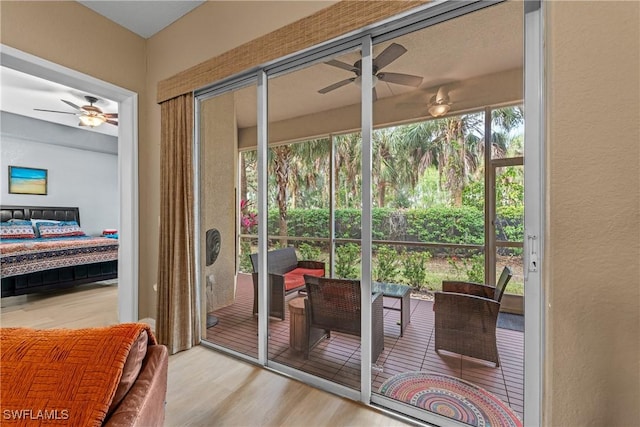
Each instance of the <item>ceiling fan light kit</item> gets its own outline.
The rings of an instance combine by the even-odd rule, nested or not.
[[[444,87],[440,87],[436,95],[431,98],[428,109],[429,113],[434,117],[439,117],[444,115],[450,111],[451,106],[449,97]]]
[[[104,116],[100,115],[81,115],[79,118],[80,122],[79,125],[82,126],[95,127],[100,125],[106,122],[106,118]]]
[[[434,117],[439,117],[445,115],[450,109],[450,105],[446,104],[434,104],[436,105],[431,105],[428,110],[430,114]]]
[[[89,127],[93,128],[102,125],[103,123],[107,123],[116,126],[118,125],[117,119],[119,114],[115,113],[104,113],[100,108],[93,105],[95,103],[100,99],[93,96],[87,96],[84,97],[89,104],[81,107],[69,101],[62,99],[61,101],[77,111],[73,112],[60,111],[41,109],[33,109],[39,111],[51,112],[65,114],[71,114],[78,115],[79,119],[79,126],[84,127]]]

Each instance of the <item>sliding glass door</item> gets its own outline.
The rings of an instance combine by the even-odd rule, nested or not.
[[[268,359],[271,364],[304,373],[313,380],[342,390],[343,394],[357,396],[351,390],[360,390],[360,272],[354,256],[352,274],[337,274],[331,268],[332,261],[339,266],[342,261],[341,248],[335,249],[336,261],[332,255],[331,223],[335,213],[336,193],[347,194],[351,217],[348,226],[355,242],[359,240],[360,230],[359,168],[361,141],[358,137],[360,126],[360,51],[352,50],[324,57],[291,71],[273,73],[268,80],[268,143],[266,192],[268,201],[267,248],[269,252],[267,259],[269,312],[268,329]],[[353,129],[349,153],[342,151],[339,139],[330,135]],[[337,167],[332,159],[332,151],[345,154],[341,159],[350,166],[348,171],[341,165]],[[351,244],[359,252],[359,244]],[[352,179],[344,181],[345,175]]]
[[[522,259],[516,256],[523,251],[497,231],[512,235],[523,227],[522,168],[522,157],[511,159],[521,146],[524,118],[520,107],[500,107],[523,100],[522,3],[505,2],[441,23],[394,37],[384,36],[374,47],[377,101],[373,102],[373,158],[372,183],[374,224],[372,232],[374,289],[384,293],[385,350],[372,375],[373,401],[423,419],[437,421],[433,413],[474,425],[523,419],[524,340],[522,311],[503,323],[502,295],[496,294],[496,267],[510,266],[522,290]]]
[[[268,67],[226,86],[203,92],[198,96],[199,239],[204,339],[215,346],[338,394],[393,409],[419,419],[447,425],[452,420],[470,424],[513,422],[524,418],[524,218],[523,3],[503,2],[473,7],[451,19],[438,15],[361,34]],[[498,278],[505,266],[513,273],[503,294]]]

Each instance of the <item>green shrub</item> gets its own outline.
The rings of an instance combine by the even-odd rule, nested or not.
[[[403,274],[406,283],[413,287],[420,288],[426,285],[426,265],[431,257],[430,252],[409,251],[405,251],[402,258]]]
[[[456,276],[451,279],[458,279],[462,278],[464,280],[477,283],[485,283],[484,258],[484,254],[476,254],[467,259],[455,257],[449,258],[448,262],[453,268],[456,273]]]
[[[253,271],[253,269],[250,257],[251,251],[251,245],[250,241],[246,240],[241,240],[240,264],[240,271],[242,272],[249,273]]]
[[[335,272],[338,278],[355,279],[359,278],[360,274],[358,266],[360,259],[360,247],[352,243],[336,247]]]
[[[399,257],[397,252],[394,248],[386,246],[381,246],[377,249],[376,264],[374,272],[374,280],[381,282],[395,282],[398,274],[398,263]]]
[[[311,245],[306,243],[301,243],[298,247],[298,251],[300,252],[300,256],[301,260],[313,260],[318,261],[320,258],[321,252],[320,248]]]

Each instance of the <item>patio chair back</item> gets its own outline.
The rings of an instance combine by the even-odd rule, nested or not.
[[[360,280],[355,280],[328,278],[322,278],[305,275],[305,281],[309,306],[309,317],[311,326],[324,329],[357,335],[360,335],[361,327],[361,307]]]
[[[500,276],[495,288],[494,295],[494,301],[501,302],[502,297],[504,293],[506,287],[512,276],[512,270],[507,266],[505,266]]]

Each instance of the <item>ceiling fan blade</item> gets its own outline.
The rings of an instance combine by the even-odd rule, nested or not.
[[[104,113],[104,116],[108,118],[118,118],[118,113]]]
[[[67,112],[54,110],[40,109],[34,109],[35,111],[52,112],[56,113],[69,114],[75,115],[78,113],[71,112]]]
[[[407,49],[400,45],[396,43],[392,43],[382,52],[373,60],[373,67],[380,70],[394,61],[406,52],[407,52]]]
[[[319,90],[318,93],[324,94],[328,92],[332,91],[348,84],[354,81],[355,77],[347,79],[338,82]]]
[[[80,110],[80,107],[77,105],[69,101],[62,99],[60,100],[65,103],[75,109]]]
[[[391,83],[409,86],[416,87],[420,86],[423,80],[423,77],[406,74],[398,73],[379,73],[377,76],[379,80]]]
[[[325,63],[325,64],[340,68],[349,71],[355,72],[359,71],[358,68],[357,68],[350,64],[348,64],[344,62],[336,60],[330,60],[326,62]]]
[[[107,119],[106,122],[107,123],[113,125],[118,126],[118,122],[114,120]]]

